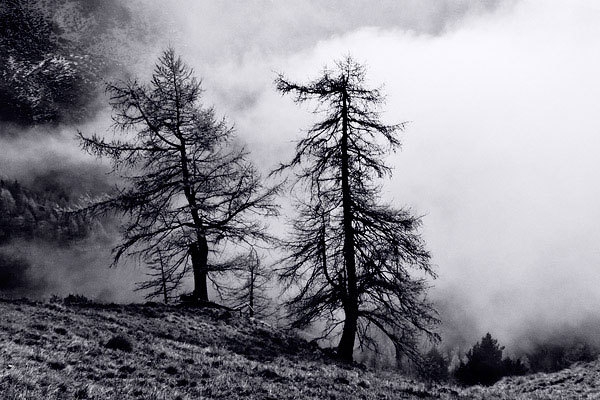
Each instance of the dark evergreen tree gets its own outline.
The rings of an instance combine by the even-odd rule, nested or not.
[[[172,49],[168,49],[160,56],[149,86],[133,81],[108,86],[116,130],[119,137],[109,142],[97,136],[87,137],[80,134],[84,149],[96,155],[110,157],[115,172],[122,173],[127,184],[114,196],[92,206],[88,210],[98,213],[117,211],[126,216],[123,241],[115,250],[115,264],[124,254],[152,257],[155,249],[160,249],[162,257],[171,265],[191,266],[194,279],[193,301],[208,301],[208,283],[210,270],[209,253],[223,243],[235,243],[266,239],[265,226],[254,217],[274,214],[276,210],[271,202],[278,188],[267,188],[261,183],[258,173],[247,159],[245,150],[234,145],[233,131],[224,120],[216,119],[213,109],[200,106],[201,84],[194,78],[192,69],[182,62]]]
[[[459,382],[465,385],[472,385],[476,384],[487,385],[491,385],[500,379],[502,375],[502,354],[504,347],[499,346],[497,340],[492,338],[491,334],[489,332],[466,353],[467,363],[462,362],[456,372],[456,376]]]
[[[417,230],[421,220],[404,209],[397,209],[380,202],[380,189],[376,181],[392,173],[384,161],[387,154],[400,146],[397,133],[404,125],[386,125],[381,122],[378,111],[383,99],[380,90],[366,88],[364,67],[348,57],[336,63],[335,70],[325,69],[321,76],[308,84],[293,83],[280,74],[276,81],[277,89],[284,94],[291,94],[299,104],[311,100],[316,102],[316,113],[323,116],[296,145],[296,154],[290,163],[281,166],[276,172],[291,169],[296,171],[296,188],[300,188],[299,215],[293,222],[293,234],[284,244],[290,254],[285,260],[279,276],[287,287],[297,287],[297,293],[288,303],[295,326],[303,326],[318,319],[327,321],[326,336],[342,326],[337,355],[343,360],[352,361],[357,335],[361,345],[373,346],[372,329],[380,330],[394,345],[398,353],[417,360],[419,353],[415,346],[414,336],[421,331],[434,339],[438,336],[430,329],[436,321],[435,312],[425,298],[426,287],[425,280],[411,277],[410,269],[419,270],[422,276],[434,276],[428,253]]]
[[[502,354],[504,347],[499,345],[497,340],[492,337],[490,333],[488,333],[468,351],[466,355],[467,361],[461,363],[455,372],[455,376],[460,383],[464,385],[472,385],[479,384],[489,386],[500,380],[503,376],[522,375],[527,372],[527,368],[519,359],[515,360],[508,358],[503,359]]]
[[[529,372],[529,368],[519,359],[514,360],[508,357],[503,359],[502,364],[502,370],[503,376],[519,376],[527,374]]]

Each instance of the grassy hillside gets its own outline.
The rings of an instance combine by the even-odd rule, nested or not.
[[[527,376],[505,378],[489,388],[475,387],[470,388],[462,393],[477,399],[495,400],[504,399],[518,400],[525,399],[554,399],[558,400],[569,399],[600,399],[600,363],[596,361],[591,363],[584,363],[576,364],[567,369],[551,374],[540,373]]]
[[[157,305],[115,305],[65,304],[61,302],[38,303],[26,301],[0,301],[0,398],[7,399],[317,399],[478,399],[551,398],[581,398],[586,393],[594,393],[600,366],[585,365],[556,374],[504,380],[491,388],[472,388],[464,390],[449,386],[425,385],[392,372],[371,371],[357,366],[351,367],[335,363],[320,349],[296,337],[286,334],[263,323],[219,310],[186,308]]]

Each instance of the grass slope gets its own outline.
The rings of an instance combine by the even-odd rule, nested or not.
[[[290,399],[456,399],[579,398],[588,393],[595,393],[592,388],[598,380],[600,367],[581,366],[556,374],[504,380],[491,388],[459,389],[455,387],[420,383],[393,372],[372,371],[361,367],[338,364],[319,348],[260,322],[218,310],[156,305],[119,305],[65,304],[58,302],[0,301],[0,399]],[[106,347],[113,337],[123,337],[131,346]],[[577,386],[567,396],[564,387]]]
[[[452,391],[443,387],[427,389],[422,385],[393,374],[379,374],[359,368],[336,364],[318,348],[296,337],[285,334],[263,323],[218,310],[156,305],[106,305],[47,303],[23,301],[0,301],[0,399],[201,399],[205,398],[240,399],[372,399],[451,398]],[[109,340],[118,335],[126,337],[133,347],[131,352],[105,347]]]
[[[507,377],[489,388],[473,387],[465,390],[463,394],[471,396],[475,399],[497,400],[546,399],[600,399],[600,362],[595,361],[588,363],[579,363],[561,371],[550,374],[540,373],[519,377]]]

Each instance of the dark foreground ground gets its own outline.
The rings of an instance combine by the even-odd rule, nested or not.
[[[66,304],[60,301],[42,303],[0,300],[0,399],[277,399],[576,399],[581,398],[600,399],[600,363],[582,364],[554,374],[542,374],[503,380],[490,388],[475,387],[466,389],[442,385],[426,385],[393,372],[372,371],[358,366],[353,367],[337,364],[318,348],[292,335],[287,334],[261,322],[219,310],[156,305],[118,305]]]

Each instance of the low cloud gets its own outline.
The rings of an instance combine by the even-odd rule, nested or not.
[[[272,82],[277,71],[301,82],[318,75],[323,66],[349,53],[367,64],[369,80],[376,86],[383,83],[388,97],[384,117],[389,122],[412,121],[403,135],[404,150],[388,159],[395,168],[394,178],[384,183],[385,199],[397,206],[407,205],[424,218],[423,232],[440,276],[432,293],[442,313],[444,335],[449,342],[470,346],[488,331],[503,343],[517,345],[532,327],[546,333],[565,325],[595,330],[585,322],[596,319],[600,276],[599,228],[600,178],[598,109],[600,57],[600,7],[589,2],[416,1],[384,2],[374,8],[371,2],[341,3],[276,3],[257,0],[242,4],[187,1],[170,3],[142,0],[142,11],[160,23],[161,38],[131,49],[140,60],[130,71],[144,81],[149,78],[155,57],[170,43],[204,80],[206,105],[215,105],[217,114],[227,116],[263,172],[290,157],[294,142],[313,119],[310,108],[300,108],[275,92]],[[40,143],[25,134],[2,142],[1,172],[6,175],[22,177],[37,185],[54,180],[74,191],[80,186],[93,189],[95,181],[109,186],[110,180],[101,178],[108,165],[94,169],[95,162],[79,151],[73,132],[54,135],[54,139]],[[103,133],[110,123],[107,112],[81,131]]]

